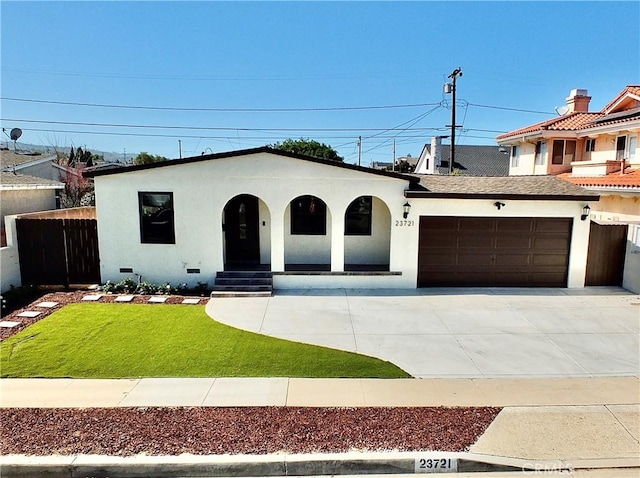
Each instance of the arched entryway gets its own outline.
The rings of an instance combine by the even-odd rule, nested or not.
[[[260,201],[258,197],[246,193],[235,197],[228,201],[224,209],[223,224],[225,247],[225,270],[241,269],[246,270],[259,269],[261,264]]]
[[[345,229],[344,258],[345,270],[352,271],[388,271],[390,260],[390,246],[391,214],[385,202],[374,196],[360,196],[350,203],[345,212]]]

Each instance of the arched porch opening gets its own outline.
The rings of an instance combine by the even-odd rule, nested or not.
[[[391,234],[391,213],[385,202],[374,196],[360,196],[352,201],[346,209],[345,214],[344,261],[346,271],[389,271]]]

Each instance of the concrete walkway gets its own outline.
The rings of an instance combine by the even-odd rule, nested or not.
[[[640,472],[640,379],[636,377],[598,377],[592,378],[502,379],[391,379],[215,378],[189,379],[157,378],[104,380],[78,379],[0,379],[0,406],[5,407],[82,407],[206,406],[499,406],[504,408],[468,453],[456,454],[455,458],[469,470],[481,471],[485,465],[547,470],[597,468],[637,468],[634,472]],[[279,461],[292,460],[305,465],[312,475],[320,474],[323,459],[333,463],[332,474],[353,468],[353,461],[362,462],[359,469],[370,474],[373,465],[400,463],[405,467],[425,456],[445,456],[434,452],[407,454],[362,454],[329,458],[325,456],[235,457],[209,457],[191,462],[183,457],[179,469],[183,475],[204,466],[233,466],[233,473],[259,462],[273,474],[271,467],[285,466]],[[96,457],[25,457],[0,456],[0,468],[36,472],[28,467],[36,464],[44,471],[56,466],[81,466],[88,472],[110,466],[125,466],[144,474],[145,466],[156,471],[163,463],[180,461],[179,457],[168,461],[161,457],[142,457],[131,459]],[[638,476],[615,474],[606,476]]]
[[[640,373],[639,335],[640,331],[640,297],[619,288],[598,288],[579,289],[516,289],[510,288],[386,290],[307,290],[279,291],[271,298],[214,298],[206,306],[207,313],[216,320],[235,327],[271,336],[361,353],[387,360],[399,366],[415,377],[428,378],[547,377],[636,376]]]

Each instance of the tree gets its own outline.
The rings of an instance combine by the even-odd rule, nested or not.
[[[64,184],[64,189],[61,196],[61,208],[68,208],[93,205],[94,199],[93,194],[94,190],[93,183],[87,178],[83,176],[84,167],[74,168],[66,166],[65,171],[61,173],[61,180]]]
[[[157,155],[153,155],[146,152],[141,152],[134,158],[133,163],[135,165],[139,165],[150,164],[169,160],[168,158],[161,156]]]
[[[330,146],[320,142],[313,140],[302,138],[298,140],[288,139],[281,143],[279,142],[270,145],[270,147],[281,150],[329,160],[339,162],[343,162],[343,157],[339,156],[336,150]]]

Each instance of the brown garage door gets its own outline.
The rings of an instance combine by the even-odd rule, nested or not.
[[[567,282],[568,264],[572,222],[572,218],[481,218],[459,217],[420,217],[418,276],[418,287],[439,286],[482,286],[565,287]]]

